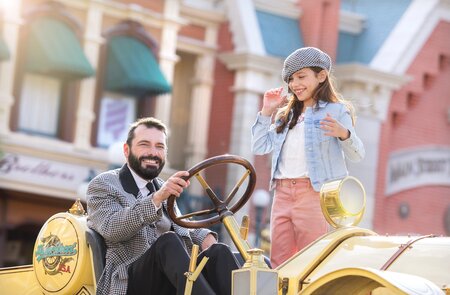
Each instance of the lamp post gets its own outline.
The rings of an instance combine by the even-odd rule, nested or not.
[[[255,219],[255,239],[254,243],[255,247],[259,247],[259,241],[261,233],[261,226],[263,214],[270,202],[270,195],[267,191],[262,189],[259,189],[254,192],[253,197],[253,202],[255,209],[256,214]]]

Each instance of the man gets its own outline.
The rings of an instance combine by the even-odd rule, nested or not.
[[[88,186],[87,195],[88,226],[104,236],[107,247],[105,268],[97,286],[97,294],[184,294],[186,279],[184,274],[188,269],[190,252],[193,244],[198,244],[203,252],[199,255],[199,262],[204,254],[210,258],[203,271],[193,285],[193,294],[231,294],[231,271],[239,266],[227,245],[217,243],[217,234],[206,229],[186,229],[172,222],[166,211],[166,200],[172,195],[178,197],[190,183],[182,178],[189,176],[187,171],[176,172],[164,182],[158,176],[164,167],[167,151],[167,129],[161,121],[153,118],[143,118],[132,124],[129,130],[127,140],[123,147],[127,162],[123,167],[102,173],[93,179]]]

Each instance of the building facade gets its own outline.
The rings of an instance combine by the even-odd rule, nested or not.
[[[357,116],[356,130],[366,146],[366,157],[360,164],[349,163],[350,174],[360,179],[365,186],[367,197],[367,209],[362,225],[384,233],[450,234],[450,65],[450,2],[446,0],[379,0],[215,0],[17,0],[2,2],[0,59],[0,266],[28,263],[39,228],[52,214],[67,210],[76,198],[81,197],[87,181],[100,172],[123,163],[113,148],[124,141],[129,123],[142,116],[154,116],[167,123],[170,129],[168,161],[164,176],[176,170],[187,169],[206,158],[227,153],[242,156],[254,164],[257,172],[257,189],[268,192],[270,165],[269,156],[254,156],[250,150],[250,129],[261,106],[264,90],[282,85],[281,69],[284,58],[294,50],[303,46],[316,46],[329,53],[333,60],[333,72],[340,92],[355,105]],[[205,174],[209,184],[222,193],[229,192],[241,176],[231,165]],[[269,208],[254,209],[260,205],[251,200],[240,214],[249,214],[254,225],[258,214],[261,229],[268,221]],[[198,198],[203,192],[194,184],[188,194]]]

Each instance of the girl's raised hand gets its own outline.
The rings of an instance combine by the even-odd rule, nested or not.
[[[337,137],[341,139],[341,140],[345,140],[349,138],[350,137],[350,133],[340,122],[336,120],[328,113],[327,112],[327,116],[323,119],[321,120],[320,124],[320,128],[325,131],[325,135],[330,136]]]
[[[263,101],[263,106],[261,111],[261,115],[268,116],[272,115],[275,110],[285,101],[287,95],[283,95],[283,87],[278,87],[280,88],[275,88],[267,90],[264,94]]]

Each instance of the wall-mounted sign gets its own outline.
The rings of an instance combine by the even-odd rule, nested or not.
[[[17,154],[5,153],[0,159],[0,179],[11,180],[18,182],[38,184],[38,185],[59,188],[69,190],[77,190],[80,184],[91,179],[96,175],[96,171],[89,167],[64,163]]]
[[[404,190],[422,186],[433,185],[439,185],[450,186],[450,147],[438,146],[427,146],[427,147],[398,151],[391,154],[388,161],[386,177],[386,184],[385,195],[391,195]]]
[[[97,139],[98,145],[105,148],[118,141],[123,142],[126,140],[129,126],[136,118],[136,99],[129,97],[123,97],[113,94],[107,94],[112,97],[102,97],[99,118],[99,127]]]

